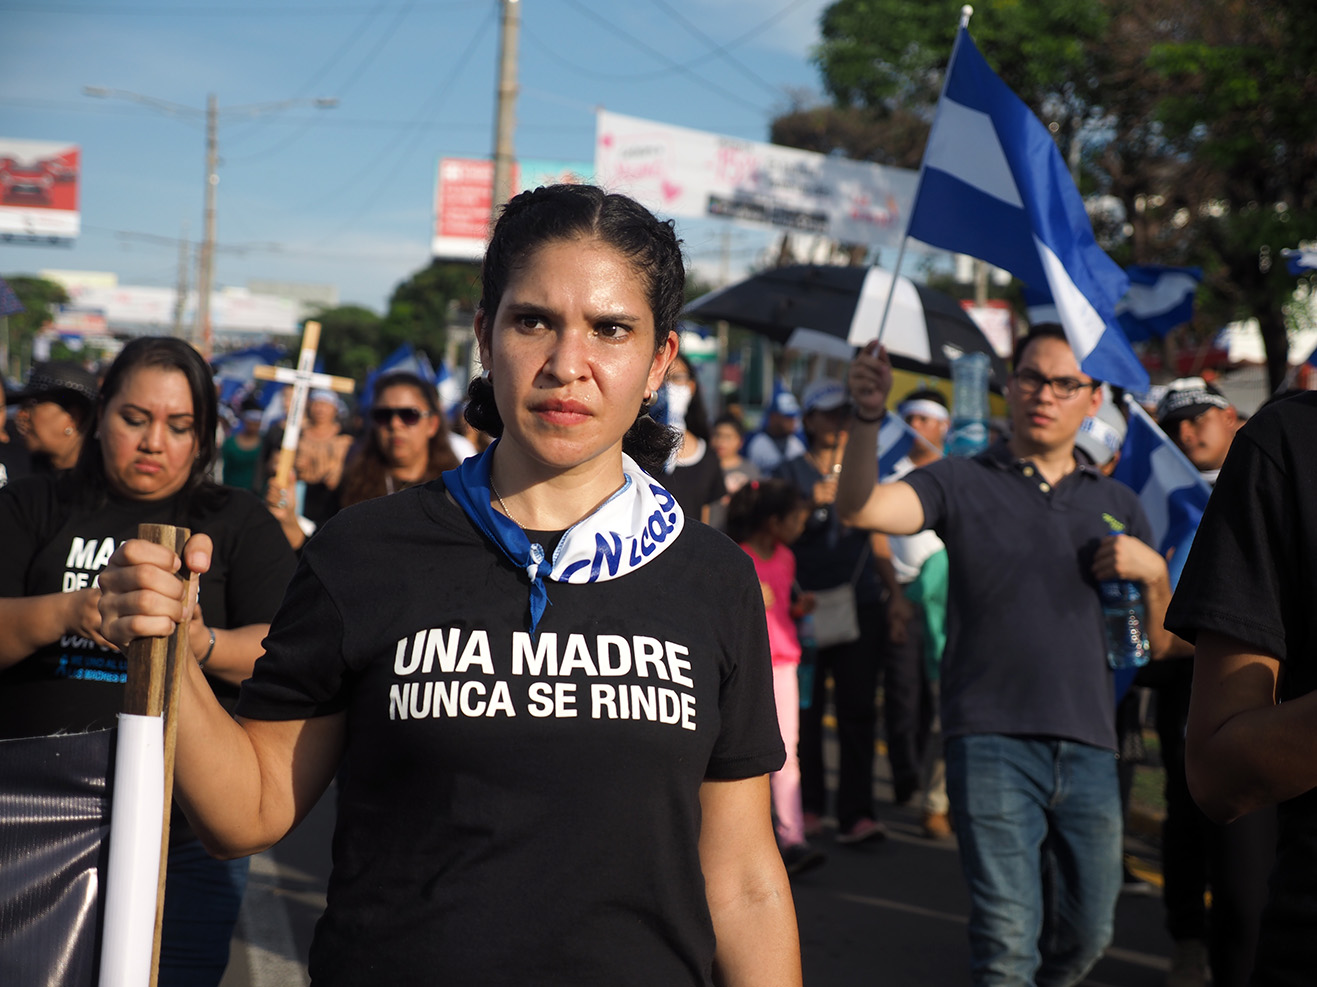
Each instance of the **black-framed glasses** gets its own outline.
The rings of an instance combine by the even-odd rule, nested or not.
[[[1060,400],[1067,400],[1074,397],[1082,388],[1095,388],[1101,385],[1098,381],[1084,381],[1070,376],[1048,377],[1029,369],[1024,369],[1016,372],[1014,376],[1017,388],[1023,396],[1030,397],[1040,392],[1044,385],[1050,385],[1055,396]]]
[[[370,415],[372,422],[379,426],[388,426],[396,415],[404,426],[411,427],[416,425],[424,418],[428,417],[432,412],[412,407],[376,407],[371,410]]]

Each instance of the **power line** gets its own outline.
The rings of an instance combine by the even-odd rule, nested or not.
[[[764,79],[731,54],[727,47],[717,42],[692,23],[666,0],[650,0],[654,5],[664,11],[694,37],[710,46],[709,56],[721,56],[751,81],[777,95],[781,95],[781,88]]]
[[[374,190],[361,207],[327,237],[335,237],[355,223],[374,203],[397,171],[400,164],[415,147],[420,138],[426,134],[422,128],[414,128],[413,136],[400,153],[393,155],[393,150],[402,140],[401,136],[383,148],[367,166],[360,170],[348,181],[333,191],[299,207],[301,209],[313,209],[329,200],[340,196],[378,168],[380,164],[392,155],[395,163],[386,180],[375,182]],[[421,113],[436,112],[476,51],[479,44],[495,21],[497,12],[492,7],[489,16],[482,22],[448,76],[427,99]]]
[[[696,74],[684,65],[614,24],[607,18],[597,13],[579,0],[563,0],[570,6],[582,14],[674,70],[693,79],[710,91],[715,92],[756,112],[763,112],[763,107],[734,92],[709,81]]]
[[[430,119],[386,120],[375,118],[345,118],[337,114],[315,117],[318,127],[329,129],[411,130],[416,128],[449,132],[488,132],[488,123],[447,122]],[[94,105],[84,101],[68,101],[37,99],[0,99],[0,107],[46,112],[59,111],[82,113],[133,115],[140,115],[140,111],[129,105]],[[267,127],[301,126],[306,122],[304,118],[291,115],[259,117],[244,122],[244,126]],[[593,125],[576,127],[546,124],[519,124],[518,131],[553,133],[576,130],[593,132]],[[524,88],[524,93],[545,95],[545,91]],[[588,108],[593,106],[577,99],[572,105]],[[197,123],[180,117],[183,123]]]
[[[387,29],[335,94],[340,103],[378,56],[385,46],[392,38],[415,4],[413,0],[409,0],[400,9]],[[353,31],[339,49],[313,76],[299,91],[300,96],[312,89],[346,51],[350,49],[379,11],[385,9],[382,1],[357,30]],[[324,118],[313,115],[307,118],[299,129],[271,147],[232,160],[238,162],[255,160],[278,152],[300,139],[308,130]]]
[[[710,50],[678,64],[687,69],[696,67],[745,44],[782,20],[790,13],[811,0],[792,0],[787,5],[758,24],[727,42],[720,44],[713,39],[703,36],[703,40],[715,46]],[[583,76],[609,81],[642,82],[653,81],[670,75],[671,67],[630,73],[618,72],[606,72],[571,63],[555,52],[554,57],[559,63]],[[754,80],[780,96],[782,89],[757,76]],[[542,50],[553,51],[553,45],[541,39]],[[750,70],[738,61],[731,59],[738,66]]]
[[[88,15],[169,17],[254,17],[264,19],[280,17],[317,17],[357,14],[395,5],[387,2],[372,6],[350,5],[333,6],[317,5],[254,5],[248,6],[226,5],[199,7],[132,5],[113,6],[104,4],[38,3],[0,3],[0,12],[31,13],[84,16]],[[428,10],[445,10],[487,6],[486,0],[421,0],[419,5]],[[405,5],[411,5],[405,0],[400,0]]]

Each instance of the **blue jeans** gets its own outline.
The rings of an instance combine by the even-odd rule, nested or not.
[[[249,858],[225,861],[212,858],[195,838],[169,847],[158,981],[160,987],[215,987],[223,977],[229,956],[229,949],[246,885],[249,866]]]
[[[1114,752],[1070,741],[997,735],[973,735],[948,738],[945,749],[947,786],[962,866],[972,899],[969,929],[973,985],[1067,987],[1081,981],[1111,941],[1115,906],[1121,883],[1122,823]]]

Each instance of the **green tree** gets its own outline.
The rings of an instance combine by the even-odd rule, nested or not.
[[[1222,274],[1214,285],[1215,296],[1239,318],[1255,316],[1260,324],[1271,385],[1278,388],[1287,373],[1288,340],[1286,310],[1294,296],[1295,282],[1280,261],[1280,251],[1317,232],[1317,72],[1317,34],[1311,30],[1311,5],[1301,0],[1209,0],[1192,6],[1199,16],[1193,32],[1152,47],[1149,60],[1170,87],[1157,108],[1167,133],[1209,177],[1208,190],[1190,216],[1200,252]]]
[[[354,305],[322,310],[313,317],[322,326],[319,352],[323,359],[326,372],[362,381],[382,360],[404,343],[410,343],[436,364],[444,356],[448,325],[473,310],[479,295],[478,266],[471,264],[435,261],[415,273],[396,287],[384,317],[364,307]]]
[[[69,297],[62,285],[40,278],[21,275],[5,275],[4,280],[11,286],[25,310],[8,317],[9,366],[3,369],[16,379],[21,378],[23,371],[31,365],[33,337],[51,320],[53,306],[68,303]]]
[[[322,358],[325,372],[362,381],[369,370],[379,363],[379,341],[382,316],[364,307],[351,305],[319,311],[313,318],[322,325],[318,355]]]
[[[959,5],[929,4],[913,0],[839,0],[824,10],[820,24],[821,40],[813,55],[835,112],[821,115],[844,133],[867,118],[880,133],[886,145],[879,154],[860,155],[860,159],[913,166],[920,159],[958,24]],[[1031,107],[1047,110],[1044,119],[1057,123],[1063,139],[1068,141],[1092,104],[1092,42],[1103,36],[1108,16],[1103,4],[1090,0],[988,0],[977,5],[971,26],[976,42],[1008,85]]]
[[[1174,0],[990,0],[980,4],[971,26],[976,43],[1007,84],[1046,122],[1081,175],[1082,192],[1115,196],[1124,211],[1114,224],[1094,223],[1100,240],[1119,262],[1197,264],[1205,269],[1198,326],[1212,329],[1231,318],[1257,316],[1262,326],[1272,384],[1285,374],[1286,313],[1295,285],[1279,262],[1279,251],[1317,230],[1317,205],[1311,176],[1317,169],[1317,32],[1310,31],[1305,0],[1205,0],[1191,5]],[[774,137],[794,144],[886,163],[911,162],[921,155],[955,29],[953,10],[908,0],[839,0],[824,11],[816,60],[833,107],[797,110],[774,122]]]
[[[450,322],[461,317],[460,313],[472,313],[479,299],[479,265],[472,263],[449,262],[436,260],[397,286],[393,294],[381,330],[381,342],[385,355],[404,342],[410,342],[419,350],[423,350],[435,364],[443,356]]]

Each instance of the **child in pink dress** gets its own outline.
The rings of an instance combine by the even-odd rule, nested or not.
[[[801,535],[810,509],[795,486],[779,480],[750,481],[734,494],[728,506],[727,532],[753,559],[764,600],[772,660],[777,717],[788,756],[782,769],[771,774],[770,783],[778,844],[789,874],[797,874],[823,863],[825,855],[806,842],[801,799],[800,769],[797,754],[799,727],[799,687],[797,674],[802,652],[795,621],[814,608],[813,594],[792,595],[795,578],[795,558],[788,546]]]

